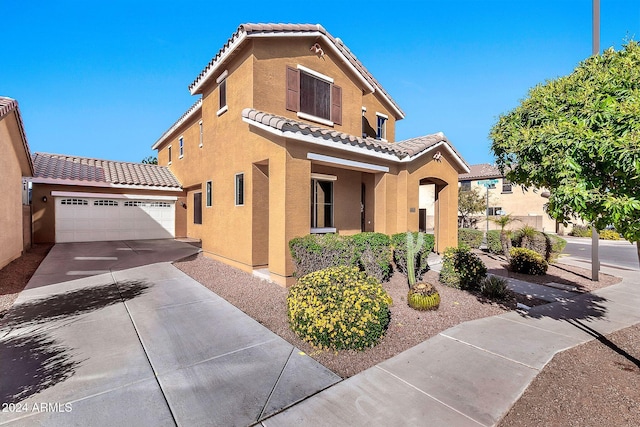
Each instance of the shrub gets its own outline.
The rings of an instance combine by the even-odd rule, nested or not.
[[[528,226],[524,226],[513,234],[512,241],[513,246],[532,250],[540,255],[544,260],[548,260],[550,258],[551,250],[551,242],[545,234],[536,230],[532,227]]]
[[[409,307],[422,311],[431,310],[435,310],[439,307],[440,301],[440,295],[433,285],[428,283],[418,283],[408,291],[407,300]]]
[[[570,236],[579,237],[590,237],[592,233],[591,228],[590,226],[578,225],[574,225],[571,232],[569,234]]]
[[[500,237],[501,233],[500,230],[490,230],[487,235],[487,245],[489,253],[498,254],[503,254],[502,246]]]
[[[551,248],[548,261],[549,262],[555,261],[565,248],[567,244],[566,240],[556,235],[548,234],[544,235],[549,239]]]
[[[462,245],[457,248],[447,248],[444,254],[439,280],[446,285],[466,290],[476,290],[480,288],[480,283],[487,273],[487,268],[479,257],[470,251],[469,247]]]
[[[499,276],[492,275],[487,277],[483,279],[480,285],[480,292],[486,297],[492,299],[505,299],[509,294],[509,290],[507,284],[507,280]]]
[[[465,228],[458,228],[458,246],[463,244],[475,249],[479,248],[482,243],[483,237],[483,232],[480,230]]]
[[[311,234],[303,237],[296,237],[289,242],[290,253],[291,253],[296,270],[296,276],[300,277],[312,272],[320,270],[328,267],[344,265],[353,266],[357,265],[357,258],[355,254],[355,248],[352,239],[348,236],[342,236],[335,234],[329,234],[321,235]]]
[[[608,229],[606,229],[600,232],[599,233],[599,239],[608,240],[620,240],[620,236],[618,232],[614,230]]]
[[[390,238],[386,234],[370,232],[365,232],[350,236],[354,246],[354,255],[357,260],[360,267],[364,272],[382,282],[388,281],[392,273],[392,268],[391,261],[392,255],[390,246],[391,242]]]
[[[402,274],[406,275],[408,274],[407,263],[407,232],[391,235],[391,242],[393,246],[393,258],[397,268]],[[429,254],[432,252],[435,244],[434,236],[430,234],[420,233],[423,237],[423,241],[422,248],[416,252],[414,263],[415,267],[415,277],[419,280],[425,272],[429,270],[427,259]],[[418,232],[413,232],[413,238],[414,242],[418,240]]]
[[[377,280],[360,271],[355,267],[340,266],[342,267],[330,267],[301,277],[296,285],[290,288],[287,300],[288,315],[291,329],[302,339],[319,348],[336,350],[347,349],[355,349],[359,350],[374,346],[384,334],[390,319],[390,313],[388,307],[392,302],[389,296]]]
[[[510,253],[511,257],[509,264],[510,270],[516,272],[532,275],[543,275],[547,272],[548,265],[544,258],[534,251],[524,248],[512,248]]]

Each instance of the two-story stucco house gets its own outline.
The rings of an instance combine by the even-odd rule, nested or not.
[[[321,25],[295,24],[242,24],[190,85],[190,94],[200,97],[191,108],[156,141],[152,148],[158,150],[158,165],[169,167],[186,192],[186,236],[201,239],[205,255],[248,271],[267,271],[272,281],[284,284],[294,272],[288,246],[289,239],[306,234],[335,232],[343,234],[373,231],[389,234],[418,229],[419,187],[428,184],[435,185],[436,216],[434,229],[438,251],[457,244],[457,209],[458,175],[469,171],[467,164],[441,132],[403,141],[395,141],[396,124],[406,114],[341,40],[332,36]]]

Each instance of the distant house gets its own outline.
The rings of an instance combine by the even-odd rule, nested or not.
[[[0,97],[0,148],[3,154],[0,158],[0,169],[2,176],[0,183],[0,193],[2,197],[0,201],[0,269],[16,258],[31,246],[31,214],[29,205],[28,188],[26,178],[33,175],[33,165],[23,123],[17,101],[6,97]]]
[[[518,220],[506,228],[515,229],[528,225],[540,231],[552,233],[557,233],[556,221],[545,212],[544,207],[548,200],[542,195],[547,191],[543,189],[530,189],[524,190],[520,186],[511,184],[500,172],[497,167],[489,164],[478,164],[470,166],[470,172],[460,174],[459,179],[460,190],[469,190],[476,189],[481,196],[486,197],[487,189],[481,182],[487,180],[496,180],[497,182],[488,188],[489,202],[488,211],[477,215],[477,228],[484,230],[486,226],[486,215],[492,216],[509,214]],[[498,225],[490,221],[488,229],[500,229]]]
[[[457,212],[458,174],[469,172],[467,164],[443,134],[437,133],[401,141],[395,139],[396,123],[406,115],[381,85],[339,38],[332,37],[321,25],[299,24],[246,24],[240,26],[191,84],[188,90],[200,98],[152,145],[158,152],[158,163],[171,169],[187,193],[186,235],[201,240],[206,255],[248,271],[260,271],[283,285],[294,272],[288,246],[289,239],[311,233],[353,234],[363,231],[376,231],[388,234],[419,229],[420,187],[431,186],[432,204],[438,214],[431,223],[438,251],[457,244]]]

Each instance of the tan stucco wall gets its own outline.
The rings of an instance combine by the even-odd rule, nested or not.
[[[0,269],[22,254],[24,244],[23,231],[22,184],[22,179],[26,156],[21,135],[14,112],[11,112],[0,121],[0,149],[3,154],[0,158],[0,171],[2,178],[0,182],[0,230]]]
[[[497,178],[498,182],[493,189],[488,189],[489,197],[489,207],[501,207],[504,212],[519,219],[519,220],[508,225],[506,229],[516,229],[520,228],[524,225],[529,225],[541,231],[552,233],[556,233],[556,222],[544,210],[544,206],[549,200],[540,196],[544,189],[536,191],[532,189],[525,191],[519,186],[514,184],[511,192],[503,192],[503,178]],[[471,182],[472,189],[476,188],[478,193],[485,198],[487,191],[485,187],[478,184],[478,179]],[[476,217],[480,219],[478,220],[477,227],[482,230],[486,230],[486,223],[484,212]],[[498,225],[489,220],[489,230],[500,229]]]
[[[32,192],[32,201],[33,239],[34,243],[51,243],[55,242],[55,202],[54,198],[51,194],[52,191],[110,194],[125,194],[140,195],[142,199],[145,195],[172,196],[179,197],[175,205],[176,213],[176,220],[175,233],[176,237],[185,237],[184,225],[184,210],[181,204],[183,192],[169,191],[156,191],[152,192],[143,190],[97,187],[42,184],[33,183]],[[47,201],[42,200],[46,195]]]

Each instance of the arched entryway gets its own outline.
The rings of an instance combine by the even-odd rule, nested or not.
[[[441,179],[434,177],[426,177],[419,180],[419,230],[428,233],[433,233],[435,238],[435,244],[434,251],[439,253],[446,248],[439,248],[439,236],[442,231],[441,224],[440,193],[447,187],[448,183]]]

